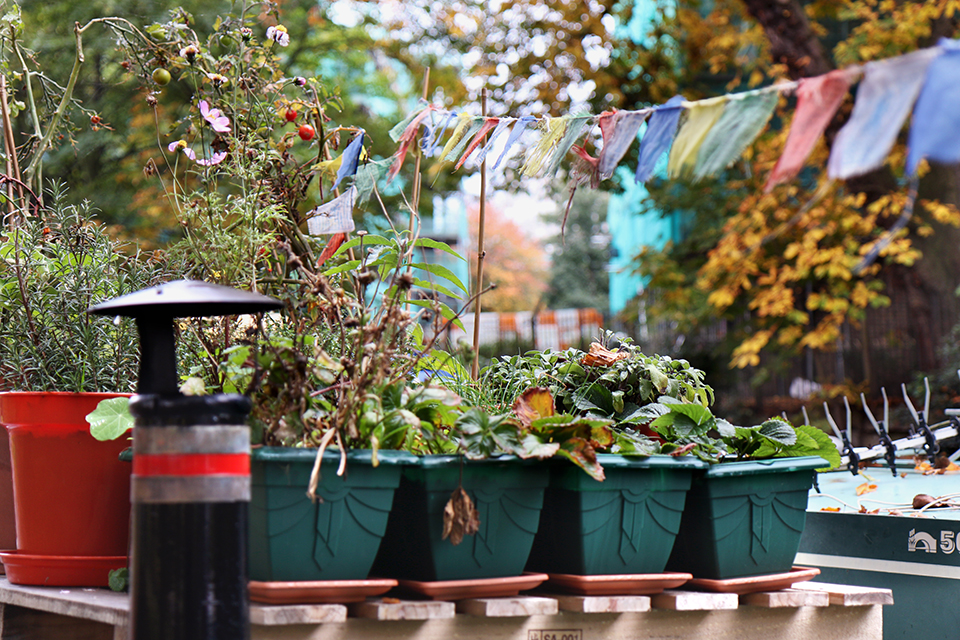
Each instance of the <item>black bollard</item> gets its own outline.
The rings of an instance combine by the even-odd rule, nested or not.
[[[141,341],[141,359],[137,393],[129,405],[135,418],[133,475],[131,480],[130,637],[134,640],[246,640],[249,636],[247,545],[250,490],[249,429],[244,423],[252,405],[243,395],[185,396],[178,392],[173,318],[196,317],[259,312],[280,308],[281,302],[261,295],[196,281],[176,281],[120,297],[89,309],[94,314],[135,317]]]

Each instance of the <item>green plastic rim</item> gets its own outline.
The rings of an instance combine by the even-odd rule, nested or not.
[[[709,467],[708,463],[692,456],[677,457],[666,455],[638,456],[628,456],[617,454],[602,454],[597,454],[597,461],[605,468],[634,468],[653,469],[668,468],[691,469],[705,469]]]
[[[317,449],[290,447],[265,447],[256,447],[251,450],[251,458],[258,461],[280,463],[302,463],[308,461],[312,463],[316,457]],[[407,452],[391,450],[378,450],[377,455],[377,461],[379,465],[405,465],[416,464],[417,456]],[[373,454],[372,450],[361,449],[347,450],[347,464],[355,463],[373,465]],[[340,450],[328,449],[323,452],[323,464],[337,464],[340,459]]]
[[[806,457],[778,458],[762,460],[735,462],[725,462],[712,465],[705,471],[705,476],[710,478],[729,477],[774,473],[783,473],[797,471],[809,471],[829,467],[829,462],[817,456],[804,456]]]

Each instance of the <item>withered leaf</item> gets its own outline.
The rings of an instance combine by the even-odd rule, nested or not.
[[[473,535],[478,531],[480,523],[478,513],[472,500],[462,487],[458,487],[452,494],[444,509],[444,519],[442,539],[450,538],[452,545],[459,545],[465,535]]]
[[[856,487],[856,495],[860,496],[869,493],[876,491],[878,487],[876,484],[866,482]]]
[[[548,389],[540,387],[533,387],[526,390],[517,398],[512,406],[513,411],[525,429],[529,429],[531,423],[537,419],[554,415],[554,400]]]
[[[598,343],[595,342],[590,345],[588,353],[583,356],[581,363],[585,366],[603,366],[605,367],[613,365],[617,361],[628,358],[629,354],[626,352],[612,351],[607,349]]]

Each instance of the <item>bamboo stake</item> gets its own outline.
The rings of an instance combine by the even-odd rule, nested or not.
[[[408,229],[412,234],[415,224],[415,220],[419,215],[419,207],[421,187],[421,171],[422,151],[421,147],[418,143],[416,146],[416,159],[410,220]],[[430,68],[426,67],[422,89],[422,96],[425,101],[428,100]]]
[[[480,194],[477,249],[478,253],[475,291],[479,293],[482,289],[484,259],[485,255],[484,246],[485,222],[486,196],[486,158],[480,166]],[[472,364],[472,377],[475,381],[479,376],[479,340],[481,305],[481,299],[478,294],[475,299],[473,342],[474,357]],[[481,109],[482,116],[487,117],[487,90],[485,86],[481,93]]]

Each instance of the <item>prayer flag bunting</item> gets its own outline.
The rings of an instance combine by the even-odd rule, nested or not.
[[[693,173],[696,180],[717,174],[735,162],[760,133],[771,117],[779,99],[779,92],[771,90],[763,90],[758,92],[742,94],[728,101],[720,117],[707,134],[699,151]]]
[[[642,111],[618,111],[607,120],[608,127],[604,127],[604,118],[602,114],[599,123],[603,139],[603,147],[598,155],[599,162],[598,171],[601,176],[610,176],[631,145],[636,140],[639,129],[649,114],[649,110]]]
[[[777,162],[765,185],[765,192],[769,192],[778,184],[790,180],[797,175],[833,117],[848,92],[851,81],[851,73],[846,70],[836,70],[820,76],[800,79],[796,92],[797,105],[783,153]]]
[[[336,189],[343,178],[347,177],[351,177],[356,174],[359,158],[363,147],[364,133],[362,130],[348,145],[341,156],[341,162],[337,174],[336,179],[330,190]]]
[[[647,129],[641,141],[638,163],[635,178],[635,183],[644,183],[652,177],[657,162],[660,158],[670,147],[675,136],[682,111],[681,106],[686,100],[682,95],[676,95],[660,107],[654,110],[650,118]]]
[[[908,141],[906,169],[908,175],[915,174],[921,160],[926,157],[939,162],[954,163],[960,161],[960,114],[956,108],[960,103],[960,42],[942,39],[939,43],[944,52],[930,64],[925,81],[914,109]]]
[[[421,144],[426,156],[438,153],[441,161],[454,161],[456,170],[468,162],[479,166],[510,129],[493,169],[497,169],[533,124],[540,134],[526,149],[520,172],[526,177],[555,173],[572,148],[577,155],[570,170],[572,189],[589,179],[593,185],[612,174],[649,116],[640,144],[635,178],[638,183],[649,180],[664,153],[668,153],[668,177],[700,179],[718,173],[735,162],[769,122],[782,93],[796,90],[797,104],[784,150],[766,182],[765,191],[797,175],[858,76],[862,74],[851,117],[834,142],[826,172],[831,179],[848,179],[882,166],[910,110],[914,108],[906,170],[913,175],[923,157],[944,162],[960,162],[960,118],[948,106],[960,101],[960,41],[942,40],[938,46],[797,81],[691,102],[678,95],[658,106],[635,110],[608,110],[597,116],[584,114],[559,116],[487,117],[445,110],[433,105],[420,106],[389,132],[399,144],[387,177],[395,177],[421,126],[425,127]],[[326,167],[332,175],[336,170],[338,184],[354,171],[359,200],[369,196],[381,169],[375,162],[357,169],[354,163],[362,149],[362,141]],[[592,123],[598,125],[604,142],[596,159],[576,144]]]
[[[308,231],[312,236],[332,234],[346,233],[354,230],[355,226],[352,214],[357,194],[357,186],[352,186],[345,193],[331,201],[322,205],[307,213],[307,223]]]
[[[851,118],[840,131],[835,139],[828,163],[828,177],[836,179],[846,179],[866,173],[883,165],[909,112],[914,104],[925,77],[927,68],[940,49],[923,49],[896,58],[864,64],[864,77],[859,86]]]
[[[669,178],[690,177],[696,162],[698,152],[707,134],[720,117],[729,98],[725,96],[717,97],[692,103],[688,111],[686,120],[681,126],[671,149],[668,166],[668,174]]]

